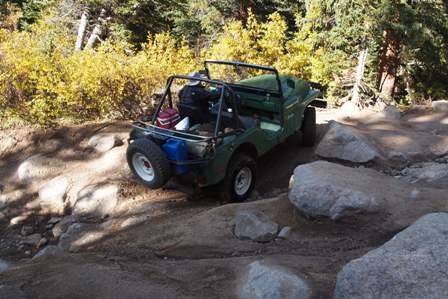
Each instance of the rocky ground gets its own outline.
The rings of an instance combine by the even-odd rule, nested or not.
[[[333,111],[319,113],[319,145],[314,148],[301,148],[294,137],[279,146],[259,161],[260,175],[254,195],[248,203],[221,205],[213,194],[196,201],[187,201],[188,191],[173,182],[164,190],[150,191],[132,178],[125,161],[126,141],[130,126],[126,123],[93,124],[44,130],[26,128],[0,131],[0,298],[333,298],[448,298],[447,254],[448,236],[447,192],[448,186],[448,113],[441,108],[416,107],[401,113],[392,107],[381,113],[364,112],[352,117]]]

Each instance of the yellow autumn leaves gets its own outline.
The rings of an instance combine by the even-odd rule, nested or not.
[[[228,60],[236,60],[277,67],[281,73],[294,75],[305,79],[319,81],[325,84],[330,83],[335,70],[331,64],[334,57],[328,55],[325,50],[316,46],[316,40],[309,25],[300,23],[302,18],[298,18],[298,30],[294,36],[287,36],[287,25],[279,14],[273,13],[265,23],[259,23],[252,14],[245,25],[238,21],[229,22],[207,49],[193,50],[167,33],[150,36],[141,49],[135,49],[129,44],[123,41],[107,40],[94,50],[74,51],[74,34],[48,17],[36,24],[28,31],[0,31],[0,117],[17,117],[42,124],[48,124],[66,119],[77,121],[111,118],[132,118],[145,106],[149,105],[151,96],[163,87],[168,76],[174,74],[186,74],[202,67],[203,59],[210,58]]]

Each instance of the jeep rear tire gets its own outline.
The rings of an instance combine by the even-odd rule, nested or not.
[[[134,175],[147,186],[153,189],[158,189],[164,186],[169,179],[171,174],[170,164],[165,154],[157,144],[150,140],[145,138],[140,138],[133,141],[129,146],[127,150],[127,161],[130,168]]]
[[[317,133],[316,117],[316,113],[315,108],[311,107],[307,107],[305,110],[304,115],[303,124],[301,129],[302,133],[302,145],[309,147],[315,146]]]
[[[247,155],[243,154],[239,154],[232,158],[227,169],[226,177],[221,184],[221,188],[222,196],[224,202],[243,202],[249,198],[255,186],[256,176],[256,164],[255,160],[251,157]]]

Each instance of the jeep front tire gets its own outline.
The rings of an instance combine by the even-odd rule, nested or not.
[[[308,107],[305,109],[303,123],[301,130],[302,132],[302,145],[307,146],[305,147],[310,147],[314,146],[316,142],[317,132],[316,117],[316,113],[315,108],[311,107]]]

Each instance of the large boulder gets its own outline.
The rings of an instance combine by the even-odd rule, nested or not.
[[[117,146],[119,146],[123,145],[123,142],[117,135],[113,134],[97,134],[90,138],[88,142],[88,146],[93,148],[97,151],[101,153],[104,153],[108,151]]]
[[[90,185],[83,189],[78,193],[76,202],[73,210],[73,214],[78,216],[91,215],[101,217],[111,215],[114,211],[118,204],[119,192],[119,186],[112,184],[101,184],[97,185]]]
[[[258,242],[267,242],[271,241],[276,238],[279,229],[278,224],[272,221],[263,213],[259,211],[239,211],[233,221],[234,225],[234,233],[237,238],[242,240],[249,239]]]
[[[51,158],[41,155],[35,155],[30,157],[20,164],[17,173],[18,178],[21,183],[31,183],[37,180],[52,178],[58,175],[64,170],[65,166],[63,162],[57,159]]]
[[[423,217],[382,246],[347,264],[338,275],[335,292],[333,298],[404,298],[448,298],[448,281],[446,271],[448,267],[448,257],[447,253],[448,243],[448,213],[433,213]]]
[[[380,157],[378,151],[375,146],[368,142],[366,138],[362,134],[352,127],[332,121],[330,125],[330,128],[316,149],[316,154],[325,158],[333,158],[358,163],[365,163]]]
[[[381,204],[380,199],[389,197],[387,194],[379,194],[377,188],[386,180],[382,175],[372,170],[361,168],[351,168],[323,161],[318,161],[313,163],[302,165],[296,168],[290,183],[290,188],[288,196],[291,203],[295,205],[297,209],[306,215],[314,217],[323,216],[327,216],[334,220],[361,212],[367,213],[376,212],[380,209]]]
[[[66,177],[61,176],[53,179],[48,182],[41,187],[38,192],[39,196],[39,204],[42,210],[47,213],[58,214],[62,215],[64,213],[65,205],[65,199],[69,186],[69,181]]]
[[[277,265],[273,265],[260,261],[255,261],[250,264],[249,267],[238,292],[238,298],[259,299],[286,299],[290,298],[299,299],[306,299],[312,297],[312,289],[305,280],[288,269]]]
[[[448,112],[448,101],[446,100],[441,100],[437,101],[433,101],[432,103],[432,107],[435,112]]]

